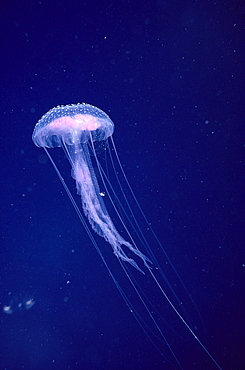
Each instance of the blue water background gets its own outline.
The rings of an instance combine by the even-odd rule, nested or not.
[[[1,187],[0,360],[0,369],[177,369],[177,363],[161,355],[149,342],[123,301],[81,224],[50,163],[46,159],[44,152],[33,144],[31,137],[35,124],[42,115],[54,106],[82,102],[90,103],[104,110],[115,123],[114,139],[127,176],[144,211],[195,302],[203,321],[200,338],[222,368],[232,370],[244,369],[244,257],[242,253],[244,246],[244,41],[244,5],[242,1],[123,1],[56,1],[3,1],[1,5],[1,118],[0,125],[1,147]],[[179,325],[180,334],[170,336],[169,341],[184,369],[215,369],[208,357],[183,328],[175,317],[174,329]],[[70,177],[70,169],[64,158],[59,163],[62,169]],[[153,241],[152,248],[162,264],[166,262]],[[110,246],[97,236],[96,241],[112,254]],[[160,308],[164,317],[171,308],[166,305]],[[9,305],[13,313],[8,315],[2,310]],[[29,309],[24,305],[30,300],[36,303]],[[109,263],[118,263],[113,255]],[[75,194],[75,184],[68,180]]]

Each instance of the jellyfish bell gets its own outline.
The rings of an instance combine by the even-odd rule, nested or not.
[[[32,136],[33,142],[39,147],[45,147],[50,148],[63,146],[63,144],[72,145],[81,143],[85,143],[89,140],[96,141],[103,141],[113,134],[114,130],[114,124],[107,114],[98,108],[88,104],[82,103],[84,104],[75,104],[55,107],[42,116],[36,125]]]
[[[197,336],[183,305],[181,300],[176,292],[176,284],[171,284],[145,235],[133,208],[137,208],[146,229],[150,231],[157,247],[163,254],[174,275],[186,298],[195,307],[192,298],[143,212],[127,179],[113,140],[114,124],[108,115],[100,109],[89,104],[82,103],[56,107],[47,112],[38,122],[35,127],[32,138],[36,146],[43,147],[60,179],[93,245],[97,251],[124,301],[150,341],[162,356],[162,346],[167,346],[171,358],[179,368],[182,368],[177,356],[160,323],[164,323],[164,328],[170,327],[159,310],[154,303],[155,295],[149,296],[149,282],[157,289],[162,300],[166,302],[174,314],[204,351],[211,361],[220,369],[219,365]],[[135,296],[139,305],[143,308],[144,312],[143,316],[132,301],[131,294],[127,294],[117,280],[99,245],[90,229],[89,226],[110,245]],[[77,193],[80,195],[82,208],[77,204],[48,150],[55,147],[62,147],[72,167],[72,176],[76,182]],[[95,148],[95,143],[111,139],[111,150],[108,144],[109,157],[112,169],[121,197],[117,194],[112,185],[110,179],[98,158]],[[103,198],[107,198],[110,202],[116,216],[112,218],[107,209]],[[135,206],[132,207],[124,189],[125,185]],[[114,218],[116,217],[120,226],[120,233],[115,225]],[[146,287],[142,285],[142,274],[147,276],[145,281]],[[102,184],[105,191],[101,191],[99,184]],[[94,168],[94,163],[97,167],[97,177]],[[122,184],[120,178],[122,178],[124,186]],[[91,153],[94,157],[92,162]],[[83,213],[88,221],[84,218]]]

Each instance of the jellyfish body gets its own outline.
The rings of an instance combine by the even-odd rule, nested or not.
[[[114,130],[114,125],[109,116],[99,109],[88,104],[78,104],[74,105],[61,106],[54,108],[45,114],[38,122],[35,127],[32,138],[34,142],[37,146],[46,148],[61,147],[63,148],[72,166],[72,175],[76,182],[77,191],[81,198],[83,211],[94,231],[104,238],[112,247],[115,255],[121,260],[129,263],[142,272],[137,263],[133,259],[128,257],[122,247],[126,246],[129,250],[142,259],[145,265],[150,261],[138,248],[127,241],[120,235],[113,223],[108,213],[101,195],[97,179],[91,162],[90,153],[88,146],[90,144],[92,148],[95,141],[102,141],[111,136]]]

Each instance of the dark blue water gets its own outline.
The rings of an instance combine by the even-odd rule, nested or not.
[[[33,144],[31,137],[35,124],[45,112],[57,105],[84,102],[95,105],[108,113],[115,125],[114,140],[127,176],[146,215],[189,292],[197,308],[192,305],[178,285],[173,287],[183,299],[187,321],[222,369],[238,370],[244,368],[244,281],[241,276],[244,272],[244,197],[243,193],[244,175],[244,6],[242,1],[199,2],[195,1],[33,1],[4,1],[1,5],[1,112],[1,212],[0,369],[180,369],[164,343],[158,352],[130,313],[81,224],[44,151]],[[209,357],[187,331],[166,302],[159,298],[159,291],[149,282],[149,293],[163,320],[163,330],[183,369],[217,369]],[[108,244],[96,235],[96,240],[127,292],[128,282]],[[75,185],[70,177],[70,168],[63,155],[54,150],[54,155],[75,196]],[[175,281],[157,244],[149,237],[152,248],[169,280]],[[128,296],[134,305],[137,301],[129,288]],[[146,226],[142,225],[143,231],[147,234]]]

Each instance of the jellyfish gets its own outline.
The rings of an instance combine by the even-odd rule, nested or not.
[[[36,124],[32,137],[36,146],[44,149],[60,179],[92,243],[98,252],[111,276],[121,296],[150,341],[162,356],[161,346],[163,342],[180,369],[182,367],[177,356],[159,323],[162,316],[148,297],[141,284],[141,280],[132,270],[139,274],[147,275],[147,279],[151,278],[152,283],[156,286],[162,296],[190,334],[197,342],[215,365],[220,368],[216,361],[198,337],[185,315],[185,311],[182,305],[181,301],[159,263],[138,222],[133,209],[124,190],[118,174],[120,172],[135,204],[146,226],[153,236],[157,244],[161,248],[168,263],[187,296],[193,304],[191,296],[143,212],[128,180],[118,155],[112,136],[114,129],[114,124],[108,115],[100,109],[89,104],[82,103],[55,107],[46,113]],[[90,229],[89,226],[110,245],[126,276],[137,296],[155,330],[151,329],[148,322],[139,312],[130,298],[118,282],[113,273]],[[71,165],[71,175],[75,180],[77,192],[81,200],[82,215],[80,207],[74,199],[48,149],[57,147],[62,148]],[[113,170],[123,201],[127,207],[127,212],[111,183],[110,178],[100,161],[97,154],[97,146],[105,142],[104,151],[108,150]],[[119,231],[108,211],[104,199],[107,195],[124,232]],[[136,241],[132,232],[137,236],[137,240],[144,248],[144,254]],[[164,290],[161,278],[168,287]],[[112,151],[115,157],[117,168],[112,155]],[[100,190],[101,184],[106,192]],[[111,150],[108,143],[110,138],[111,144]]]
[[[110,217],[104,204],[92,164],[88,147],[88,141],[93,146],[93,142],[105,140],[112,135],[114,129],[114,125],[110,118],[103,112],[97,108],[87,104],[81,104],[55,108],[42,117],[36,126],[33,135],[33,141],[37,146],[46,148],[63,147],[72,166],[72,175],[76,182],[77,192],[81,197],[83,211],[94,231],[104,238],[111,246],[116,257],[131,264],[137,269],[143,273],[135,261],[127,256],[122,247],[123,246],[127,247],[131,252],[140,257],[145,264],[151,261],[145,255],[140,252],[138,248],[127,241],[119,234]]]

